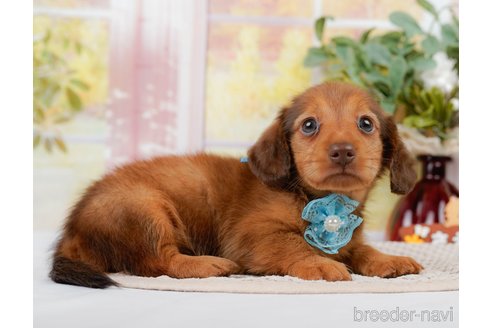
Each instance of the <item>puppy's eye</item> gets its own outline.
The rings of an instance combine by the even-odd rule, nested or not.
[[[301,130],[303,134],[307,136],[311,136],[315,134],[318,130],[319,126],[317,121],[313,118],[307,118],[302,124]]]
[[[366,133],[371,133],[374,129],[374,125],[371,119],[366,116],[362,116],[358,121],[358,126],[360,130]]]

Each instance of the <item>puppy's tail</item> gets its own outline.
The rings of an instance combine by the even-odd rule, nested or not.
[[[106,288],[110,286],[117,286],[117,283],[108,277],[105,273],[97,271],[85,263],[78,261],[69,259],[60,255],[55,255],[53,259],[53,266],[49,275],[52,280],[58,283],[94,288]]]

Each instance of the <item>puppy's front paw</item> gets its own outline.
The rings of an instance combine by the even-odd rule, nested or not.
[[[377,256],[370,259],[364,264],[359,267],[358,273],[367,276],[376,276],[386,278],[390,278],[408,274],[418,274],[424,268],[411,257],[387,255],[388,254],[383,254]]]
[[[173,261],[168,266],[168,270],[164,273],[172,277],[179,278],[205,278],[215,276],[228,276],[232,274],[240,272],[241,268],[234,262],[225,258],[210,256],[191,256],[179,254],[172,258]]]
[[[294,276],[306,280],[319,280],[334,281],[351,280],[351,276],[345,265],[339,262],[319,256],[315,257],[311,257],[293,264],[289,269],[288,275]]]

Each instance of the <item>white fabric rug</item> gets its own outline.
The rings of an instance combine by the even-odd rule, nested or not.
[[[457,244],[411,244],[392,242],[380,242],[372,245],[384,252],[391,254],[411,256],[426,268],[419,275],[408,275],[390,279],[375,277],[368,277],[352,274],[352,281],[337,282],[315,281],[308,281],[288,276],[265,276],[235,275],[228,277],[215,277],[199,279],[178,279],[162,276],[155,278],[132,276],[117,273],[109,276],[122,287],[142,289],[173,291],[200,292],[248,293],[271,294],[314,294],[337,293],[390,293],[411,292],[450,291],[459,289],[459,253]]]

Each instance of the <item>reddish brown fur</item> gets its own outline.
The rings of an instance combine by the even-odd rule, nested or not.
[[[301,211],[310,199],[334,192],[343,193],[363,203],[375,181],[385,169],[390,169],[392,190],[398,193],[409,192],[415,180],[411,160],[397,134],[396,127],[391,118],[385,116],[376,103],[366,92],[348,84],[326,83],[310,89],[293,100],[292,104],[282,110],[276,120],[249,151],[249,166],[235,159],[203,154],[188,156],[171,156],[136,162],[117,169],[92,185],[71,212],[56,250],[55,259],[69,259],[61,267],[52,271],[52,277],[56,282],[77,284],[94,287],[90,282],[64,278],[70,275],[78,277],[72,267],[84,265],[88,276],[93,272],[123,272],[145,276],[167,275],[179,278],[227,275],[238,272],[265,274],[291,275],[305,279],[350,280],[349,270],[364,275],[390,277],[419,272],[422,267],[411,258],[386,255],[364,244],[361,227],[357,228],[351,241],[335,255],[328,255],[310,246],[302,236],[308,223],[301,219]],[[358,158],[345,169],[354,176],[338,175],[340,168],[329,161],[327,154],[330,144],[347,141],[354,145]],[[322,124],[316,136],[307,137],[300,133],[300,125],[307,117],[314,117]],[[363,134],[355,124],[360,115],[371,117],[377,129],[371,134]]]

